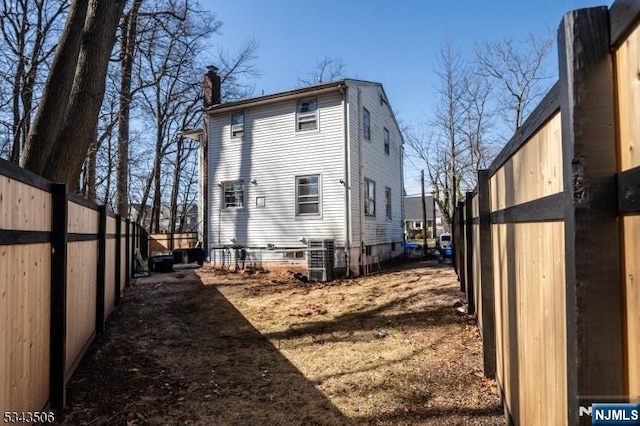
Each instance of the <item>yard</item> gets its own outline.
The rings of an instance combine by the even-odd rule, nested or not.
[[[481,373],[482,355],[479,335],[473,319],[458,313],[454,306],[461,295],[452,267],[424,263],[404,265],[366,278],[342,279],[329,284],[306,285],[287,273],[239,274],[206,269],[179,271],[138,280],[125,293],[122,304],[110,319],[106,333],[94,343],[68,386],[68,405],[63,424],[202,424],[233,425],[364,424],[377,425],[460,424],[493,425],[505,424],[494,381],[483,378]]]

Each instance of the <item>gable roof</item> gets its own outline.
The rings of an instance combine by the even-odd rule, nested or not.
[[[211,105],[204,109],[205,113],[212,113],[225,112],[231,110],[241,109],[249,105],[253,106],[266,104],[291,99],[302,98],[306,96],[342,90],[346,84],[345,80],[338,81],[291,90],[289,91],[266,95],[237,101]]]
[[[342,90],[348,83],[359,85],[371,85],[378,86],[382,91],[386,102],[388,103],[388,99],[381,83],[367,81],[363,80],[347,79],[294,89],[289,91],[282,92],[236,101],[212,105],[203,110],[207,113],[213,113],[235,109],[240,109],[248,105],[261,105],[289,99],[301,98],[312,95]]]

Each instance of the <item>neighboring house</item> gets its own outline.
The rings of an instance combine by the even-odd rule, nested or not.
[[[219,104],[219,78],[211,66],[205,78],[205,117],[205,138],[193,131],[188,137],[201,137],[201,184],[203,225],[201,229],[207,252],[212,256],[223,247],[241,248],[243,253],[258,253],[263,263],[274,262],[307,265],[308,243],[314,240],[333,240],[335,251],[332,261],[336,272],[360,273],[365,267],[403,254],[403,139],[382,84],[349,79],[225,104]]]
[[[195,204],[179,204],[177,207],[177,215],[175,228],[177,232],[193,232],[197,230],[198,226],[198,206]],[[130,219],[137,222],[139,215],[143,215],[141,224],[145,229],[149,230],[151,226],[152,206],[145,206],[144,211],[141,204],[135,203],[130,204]],[[170,206],[163,204],[160,208],[160,232],[163,233],[169,232],[170,228]],[[181,222],[185,208],[184,217],[184,222],[181,229]]]
[[[421,201],[423,197],[419,196],[408,196],[404,198],[404,226],[405,234],[412,230],[423,230],[426,226],[428,238],[434,238],[433,233],[433,225],[434,215],[435,213],[436,234],[438,235],[443,231],[441,223],[441,216],[439,211],[434,204],[432,196],[425,196],[426,224],[423,223],[423,210]]]

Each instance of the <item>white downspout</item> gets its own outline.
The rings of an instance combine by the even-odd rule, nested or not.
[[[359,261],[358,260],[359,271],[361,268],[364,274],[365,271],[363,247],[364,239],[364,187],[362,143],[362,114],[361,91],[360,87],[358,87],[357,97],[358,111],[358,173],[359,195],[360,227],[360,234]]]
[[[345,85],[343,91],[343,111],[344,115],[343,119],[344,127],[344,176],[345,198],[345,249],[346,271],[346,276],[350,276],[351,260],[351,244],[350,213],[351,203],[350,172],[350,149],[349,126],[348,91],[348,86]]]

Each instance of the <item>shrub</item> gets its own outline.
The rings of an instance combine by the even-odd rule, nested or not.
[[[422,232],[418,232],[416,233],[414,238],[418,240],[422,240],[423,239],[423,235]]]

